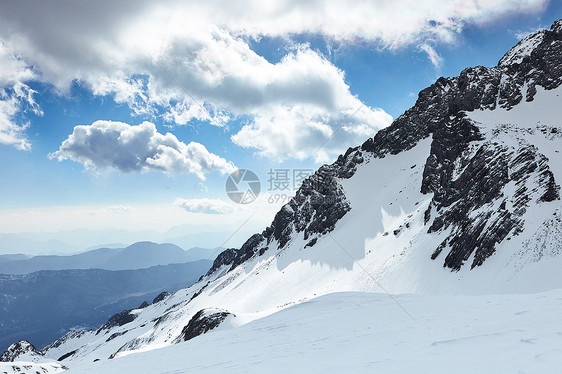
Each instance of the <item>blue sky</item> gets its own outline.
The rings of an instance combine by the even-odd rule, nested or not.
[[[181,224],[223,224],[234,228],[248,216],[252,215],[251,229],[266,225],[280,205],[267,203],[267,172],[271,169],[313,169],[334,159],[349,146],[358,145],[415,103],[417,93],[441,76],[457,76],[466,66],[493,66],[524,34],[549,26],[562,15],[560,2],[539,0],[503,1],[429,1],[359,2],[278,2],[267,5],[250,1],[227,6],[211,1],[201,4],[169,0],[156,6],[149,2],[58,2],[58,9],[45,2],[5,2],[0,5],[0,125],[0,197],[0,232],[51,231],[80,228],[165,229]],[[254,170],[263,181],[262,198],[253,205],[238,206],[229,200],[223,188],[227,175],[238,167]],[[361,111],[344,122],[363,103]]]

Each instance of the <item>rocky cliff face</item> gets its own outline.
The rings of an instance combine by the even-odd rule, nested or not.
[[[225,310],[207,309],[203,309],[196,313],[182,330],[180,335],[177,340],[178,342],[190,340],[211,330],[214,329],[224,322],[226,318],[232,315],[232,314]]]
[[[451,234],[434,250],[431,259],[443,261],[444,266],[457,271],[472,257],[470,268],[481,265],[495,252],[496,245],[522,230],[524,223],[522,217],[531,200],[547,202],[560,199],[559,187],[548,165],[548,159],[531,144],[506,145],[498,136],[487,136],[478,125],[468,118],[465,113],[480,109],[510,109],[523,101],[532,102],[539,86],[551,91],[562,83],[562,19],[553,24],[550,30],[542,30],[527,37],[510,50],[500,61],[496,67],[488,68],[480,66],[466,69],[456,78],[439,78],[434,84],[420,92],[416,104],[393,122],[391,126],[382,130],[359,147],[351,148],[333,164],[323,166],[305,181],[292,200],[278,212],[270,227],[260,234],[253,235],[240,249],[229,249],[217,258],[208,276],[220,268],[232,269],[250,258],[263,254],[267,249],[282,250],[291,239],[292,233],[302,233],[311,247],[318,237],[333,230],[337,222],[352,208],[346,199],[339,180],[351,178],[359,165],[368,157],[382,158],[413,148],[420,140],[432,137],[431,152],[426,162],[420,191],[425,194],[434,194],[425,216],[428,233],[448,230]],[[504,189],[514,183],[517,191],[512,195],[504,198]],[[554,127],[545,131],[559,131]]]

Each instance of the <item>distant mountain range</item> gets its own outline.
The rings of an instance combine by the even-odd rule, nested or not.
[[[97,269],[61,270],[40,271],[23,275],[0,275],[0,351],[6,349],[11,343],[25,338],[38,347],[44,346],[72,328],[96,328],[112,315],[125,309],[135,308],[145,301],[149,303],[159,294],[164,291],[172,292],[190,285],[197,281],[201,275],[205,274],[213,262],[209,260],[199,260],[193,262],[154,266],[146,269],[113,271]],[[153,258],[159,256],[157,251],[144,250]],[[124,260],[125,256],[116,256],[116,262]]]
[[[207,272],[220,249],[192,248],[186,251],[176,245],[167,243],[138,242],[123,248],[100,248],[73,255],[61,256],[41,256],[29,257],[22,254],[0,255],[0,350],[6,348],[11,342],[25,337],[39,347],[45,345],[69,329],[79,327],[96,327],[110,316],[124,309],[135,308],[145,301],[149,302],[162,291],[172,292],[190,285]]]
[[[12,261],[23,260],[25,260],[29,258],[28,256],[21,254],[7,254],[5,255],[0,255],[0,263]]]
[[[64,256],[47,255],[37,256],[29,258],[23,254],[13,255],[0,255],[0,274],[26,274],[38,271],[45,270],[88,269],[121,270],[143,269],[158,265],[166,265],[176,263],[183,263],[205,259],[213,260],[220,251],[216,249],[192,248],[186,251],[176,245],[168,243],[160,244],[149,242],[138,242],[124,248],[100,248],[77,254]]]
[[[81,229],[57,232],[33,232],[11,233],[0,233],[0,254],[17,253],[24,253],[28,255],[65,255],[98,248],[108,248],[125,247],[129,244],[140,241],[149,241],[161,243],[171,243],[184,248],[196,247],[213,248],[224,245],[233,246],[240,245],[253,232],[241,230],[231,237],[233,231],[223,227],[209,226],[202,227],[191,225],[181,225],[172,228],[163,233],[153,230],[132,231],[112,229],[99,230]]]

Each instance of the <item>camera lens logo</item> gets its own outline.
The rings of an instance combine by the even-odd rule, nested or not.
[[[249,169],[239,169],[229,175],[226,182],[225,189],[227,194],[232,201],[239,204],[248,204],[257,199],[261,189],[261,183],[257,175]]]

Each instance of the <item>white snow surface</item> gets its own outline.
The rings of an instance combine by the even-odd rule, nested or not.
[[[0,362],[0,373],[5,374],[49,374],[60,373],[66,371],[67,369],[64,365],[58,362],[53,361],[40,363],[22,360],[23,361],[11,362]]]
[[[562,363],[562,290],[536,294],[477,296],[441,296],[397,295],[394,300],[385,294],[353,293],[335,293],[302,303],[270,316],[237,328],[215,332],[169,347],[110,360],[79,362],[68,373],[86,374],[103,373],[232,373],[433,373],[558,373]],[[408,311],[413,319],[400,308]]]

